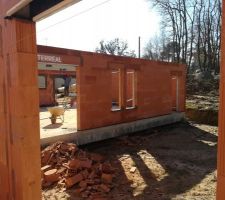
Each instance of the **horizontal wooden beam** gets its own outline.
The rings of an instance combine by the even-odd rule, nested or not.
[[[82,0],[47,0],[49,1],[43,0],[10,0],[12,1],[7,1],[5,4],[5,12],[1,13],[6,16],[3,17],[9,18],[13,17],[31,20],[36,21],[34,22],[39,21],[63,9],[81,1]]]
[[[82,0],[65,0],[48,9],[43,12],[42,12],[37,15],[33,17],[33,21],[35,21],[36,22],[41,20],[54,14],[55,13],[60,11],[61,10],[65,9],[65,8],[70,6],[81,1]]]

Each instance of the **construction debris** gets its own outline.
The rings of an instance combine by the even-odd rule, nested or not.
[[[41,170],[42,176],[42,187],[44,188],[56,183],[64,188],[68,189],[73,187],[75,193],[79,196],[85,199],[107,199],[107,193],[109,193],[113,187],[113,178],[115,173],[115,169],[113,168],[109,162],[105,161],[104,157],[98,154],[85,152],[77,147],[76,145],[71,143],[58,142],[43,150],[41,154],[41,162],[42,166]]]

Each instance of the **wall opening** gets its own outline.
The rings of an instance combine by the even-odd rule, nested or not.
[[[46,75],[38,75],[38,79],[39,89],[46,89],[47,87],[47,79]]]
[[[179,78],[177,76],[173,76],[171,77],[172,91],[172,110],[174,111],[178,111],[179,105]]]
[[[64,66],[65,70],[60,70],[57,63],[51,63],[52,68],[49,68],[50,63],[38,62],[38,71],[39,75],[38,79],[39,83],[40,115],[40,137],[44,138],[48,135],[53,135],[57,132],[62,132],[62,134],[69,133],[71,130],[76,131],[77,129],[77,94],[76,75],[76,71],[77,65],[69,64]]]
[[[132,109],[136,107],[136,83],[135,70],[129,69],[126,72],[126,109]]]
[[[121,83],[120,79],[121,75],[120,69],[113,69],[111,72],[111,85],[112,101],[112,105],[111,109],[112,111],[116,111],[121,110]]]

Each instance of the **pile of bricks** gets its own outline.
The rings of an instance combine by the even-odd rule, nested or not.
[[[109,193],[113,187],[113,182],[114,170],[109,162],[105,161],[103,156],[93,153],[89,153],[80,149],[74,144],[70,143],[58,142],[48,147],[41,152],[41,162],[42,166],[41,170],[42,174],[42,188],[47,187],[55,183],[64,187],[68,189],[73,187],[75,193],[79,196],[86,199],[107,199],[107,193]]]

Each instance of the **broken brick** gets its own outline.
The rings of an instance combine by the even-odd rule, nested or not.
[[[92,179],[96,177],[96,175],[95,171],[93,171],[89,174],[88,178]]]
[[[70,145],[66,143],[62,143],[60,146],[60,149],[64,151],[66,151],[70,150]]]
[[[86,170],[88,169],[84,170],[81,172],[81,173],[84,179],[87,179],[89,175],[89,172]]]
[[[49,149],[48,151],[44,151],[42,154],[41,159],[41,161],[43,165],[47,165],[49,160],[51,156],[51,152],[52,153]]]
[[[94,180],[87,180],[87,184],[90,185],[94,185],[95,184]]]
[[[90,193],[89,191],[84,191],[86,192],[82,193],[81,197],[82,195],[82,198],[86,198],[89,197]]]
[[[73,194],[76,196],[80,196],[81,191],[82,192],[80,188],[78,189],[74,189]]]
[[[80,161],[80,167],[90,169],[92,166],[92,161],[90,160],[82,160],[84,161]]]
[[[85,181],[81,181],[79,184],[80,187],[83,188],[87,188],[87,182]]]
[[[100,184],[101,182],[101,180],[99,179],[94,179],[94,183],[96,184]]]
[[[41,184],[43,188],[46,188],[51,186],[53,184],[50,182],[45,182],[43,179],[41,183]]]
[[[61,168],[57,170],[57,174],[61,174],[65,172],[66,170],[66,168],[65,167],[61,167]]]
[[[92,153],[91,156],[91,160],[95,161],[96,162],[100,162],[104,160],[104,157],[102,155],[94,153]]]
[[[107,199],[104,194],[103,194],[99,192],[95,192],[97,193],[93,193],[89,196],[93,199],[91,200],[107,200]]]
[[[83,180],[83,177],[81,173],[78,174],[72,177],[66,178],[65,183],[67,188],[69,188]]]
[[[42,178],[44,176],[44,172],[45,172],[51,169],[51,165],[45,165],[45,166],[41,168],[41,172]]]
[[[101,184],[100,187],[103,191],[107,193],[110,192],[110,188],[104,184]]]
[[[68,163],[69,168],[73,169],[77,169],[80,168],[80,160],[76,159],[72,159],[74,160],[70,160]]]
[[[70,188],[75,185],[79,185],[79,189],[74,189],[73,193],[86,198],[98,200],[107,200],[106,195],[111,189],[111,185],[113,177],[114,170],[110,163],[103,163],[104,159],[101,155],[93,153],[88,153],[82,150],[78,149],[76,145],[69,143],[58,142],[44,149],[41,154],[42,162],[42,167],[41,171],[44,172],[42,185],[47,187],[53,184],[53,182],[58,182],[58,185],[65,188]],[[55,169],[52,171],[49,169]]]
[[[110,183],[108,184],[112,183],[112,175],[111,174],[107,174],[103,173],[101,177],[103,183]]]
[[[47,182],[54,183],[52,182],[57,182],[59,179],[59,174],[57,174],[57,169],[53,169],[49,170],[44,173],[44,180]]]
[[[102,163],[104,164],[100,165],[100,170],[104,173],[109,174],[114,173],[114,170],[113,170],[111,165],[108,163]]]

